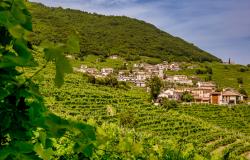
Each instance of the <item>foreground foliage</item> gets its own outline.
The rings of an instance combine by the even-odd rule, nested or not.
[[[92,147],[90,147],[96,138],[95,133],[95,128],[87,124],[64,120],[48,111],[44,105],[43,100],[39,93],[39,88],[36,84],[32,82],[32,78],[45,68],[47,63],[51,61],[55,62],[56,68],[55,84],[58,86],[62,86],[64,74],[68,73],[72,70],[68,62],[63,55],[63,51],[74,52],[77,50],[71,48],[72,45],[77,44],[74,37],[70,38],[67,45],[61,44],[52,44],[48,42],[44,43],[41,52],[43,52],[46,58],[46,64],[32,75],[28,77],[24,76],[23,68],[35,65],[32,55],[33,50],[31,48],[28,42],[28,36],[32,29],[31,16],[29,12],[26,8],[25,3],[21,0],[5,0],[0,2],[0,30],[1,34],[0,41],[0,113],[1,120],[0,127],[0,159],[51,159],[55,154],[53,147],[53,139],[62,137],[67,132],[74,133],[72,146],[73,144],[75,154],[82,154],[86,157],[91,156]]]

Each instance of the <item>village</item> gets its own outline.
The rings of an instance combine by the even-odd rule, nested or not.
[[[97,78],[102,78],[112,74],[116,75],[118,81],[128,82],[133,83],[138,87],[142,87],[149,91],[149,89],[146,84],[146,81],[152,77],[155,76],[159,77],[164,83],[172,84],[171,86],[165,87],[159,95],[157,101],[165,98],[176,101],[180,101],[183,93],[188,93],[193,96],[192,103],[200,103],[220,105],[227,105],[231,104],[235,105],[240,103],[247,99],[246,95],[241,94],[233,88],[224,88],[219,91],[215,83],[211,81],[207,82],[202,81],[193,76],[189,77],[185,75],[168,75],[164,73],[168,70],[175,71],[180,71],[181,69],[180,64],[176,62],[171,63],[163,62],[164,63],[153,65],[145,63],[133,64],[132,70],[120,70],[115,72],[115,68],[103,68],[99,71],[98,69],[94,68],[90,68],[86,65],[81,65],[80,68],[74,68],[74,72],[79,72],[91,75]],[[110,59],[116,59],[116,56],[111,56]]]

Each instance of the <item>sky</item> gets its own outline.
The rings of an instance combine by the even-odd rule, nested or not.
[[[98,14],[111,15],[126,16],[143,20],[156,26],[162,30],[174,35],[182,38],[192,43],[227,62],[230,57],[235,62],[241,64],[250,64],[250,0],[30,0],[34,2],[40,2],[46,5],[56,7],[60,6],[66,8],[76,9]]]

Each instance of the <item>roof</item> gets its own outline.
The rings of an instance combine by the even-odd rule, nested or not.
[[[229,91],[225,91],[221,94],[224,96],[241,96],[241,94],[237,93],[239,92]]]
[[[215,92],[211,93],[211,95],[220,95],[222,93],[220,92]]]

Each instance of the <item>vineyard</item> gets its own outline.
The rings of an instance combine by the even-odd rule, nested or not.
[[[151,136],[166,141],[175,141],[179,149],[183,150],[184,146],[192,144],[194,154],[197,154],[210,160],[213,156],[227,159],[238,159],[242,158],[249,159],[250,147],[250,110],[249,106],[240,106],[232,108],[219,106],[203,105],[181,105],[174,109],[168,111],[163,108],[151,105],[149,102],[149,95],[142,89],[134,88],[127,90],[89,84],[84,76],[80,74],[71,74],[66,77],[64,86],[60,89],[54,88],[50,81],[51,71],[48,70],[44,75],[46,75],[45,80],[41,84],[43,89],[42,91],[50,110],[64,118],[72,119],[80,121],[86,121],[90,119],[95,119],[97,124],[110,123],[116,124],[122,127],[129,128],[133,128],[136,132]]]

